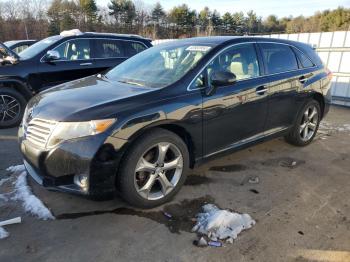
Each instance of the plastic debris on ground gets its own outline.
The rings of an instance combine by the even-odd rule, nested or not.
[[[218,247],[222,247],[222,243],[218,241],[209,241],[208,244],[210,246]]]
[[[0,227],[0,239],[3,239],[8,237],[9,235],[9,233],[2,227]]]
[[[259,181],[259,177],[255,176],[257,177],[253,177],[249,178],[248,182],[251,184],[257,184],[261,181]]]
[[[196,240],[192,243],[195,245],[199,247],[204,247],[208,246],[208,243],[204,237],[200,237],[199,240]]]
[[[164,216],[165,216],[170,219],[172,218],[172,215],[164,211],[163,212]]]
[[[12,224],[21,223],[21,217],[18,217],[4,221],[1,221],[0,224],[0,239],[3,239],[8,237],[9,236],[9,232],[4,229],[3,226]]]
[[[223,210],[212,204],[207,204],[202,207],[203,213],[197,214],[197,222],[191,231],[207,236],[210,240],[208,243],[208,245],[218,246],[217,241],[222,245],[222,244],[219,240],[226,240],[227,243],[233,243],[233,240],[237,238],[238,234],[242,231],[251,228],[256,222],[247,214],[241,214],[229,211],[230,210]]]

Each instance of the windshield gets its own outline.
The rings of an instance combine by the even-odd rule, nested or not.
[[[11,48],[12,45],[16,44],[17,41],[8,41],[4,42],[4,45],[10,48]]]
[[[112,80],[134,85],[158,88],[167,86],[175,82],[184,76],[189,70],[193,68],[212,47],[213,46],[205,45],[177,44],[171,43],[150,48],[138,54],[127,60],[110,71],[106,75],[107,78]]]
[[[48,47],[50,46],[62,38],[61,36],[53,36],[42,40],[32,45],[23,51],[19,53],[19,56],[23,59],[29,59],[35,56],[40,53]]]

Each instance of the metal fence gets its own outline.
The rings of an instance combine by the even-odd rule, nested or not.
[[[334,32],[309,33],[287,34],[281,34],[263,35],[262,37],[286,39],[303,42],[315,46],[318,53],[323,62],[333,73],[332,86],[331,93],[332,91],[332,103],[340,105],[349,106],[350,108],[350,31],[338,31]],[[157,40],[153,41],[154,45],[174,40],[172,39],[165,39],[163,40]]]

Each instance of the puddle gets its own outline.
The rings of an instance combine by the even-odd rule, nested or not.
[[[261,163],[262,165],[266,166],[270,166],[275,167],[279,166],[291,169],[299,167],[301,165],[305,164],[305,161],[303,160],[296,159],[289,157],[282,157],[280,158],[276,158],[267,160]]]
[[[168,228],[171,233],[179,233],[182,231],[191,232],[192,227],[195,223],[193,219],[197,213],[201,211],[201,208],[204,204],[211,203],[215,204],[214,200],[211,196],[207,195],[206,196],[194,199],[189,200],[185,199],[179,203],[169,204],[164,206],[162,210],[156,211],[152,211],[140,210],[124,207],[117,208],[112,210],[92,211],[89,212],[71,213],[60,214],[55,216],[57,220],[76,219],[83,217],[101,215],[105,214],[126,215],[136,216],[149,219],[164,225]],[[171,218],[164,215],[164,213],[170,214]]]
[[[248,169],[248,167],[244,165],[239,164],[235,164],[233,165],[217,166],[212,167],[208,170],[214,171],[227,172],[237,172],[242,171]]]
[[[187,178],[184,184],[184,185],[191,186],[196,186],[204,184],[207,184],[213,182],[213,180],[212,179],[205,176],[202,176],[193,174],[191,175],[187,176]]]

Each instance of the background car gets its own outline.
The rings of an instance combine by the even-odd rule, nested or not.
[[[18,54],[7,48],[8,56],[5,55],[1,62],[0,71],[0,128],[8,127],[18,125],[22,118],[26,103],[33,95],[52,86],[102,72],[107,70],[117,65],[136,54],[152,46],[150,40],[136,35],[125,35],[102,33],[82,33],[77,30],[63,32],[59,35],[49,37],[38,42]]]
[[[37,42],[37,40],[13,40],[11,41],[7,41],[3,43],[10,49],[18,54]]]
[[[89,77],[53,88],[39,94],[29,101],[19,134],[19,138],[26,168],[30,175],[45,187],[94,196],[113,192],[117,189],[125,200],[135,206],[152,207],[164,203],[174,196],[186,179],[187,170],[195,165],[224,153],[279,136],[285,136],[288,142],[298,146],[305,146],[313,140],[321,120],[328,112],[330,100],[330,85],[331,75],[311,46],[293,41],[250,37],[211,37],[180,40],[153,47],[116,66],[105,75]]]

